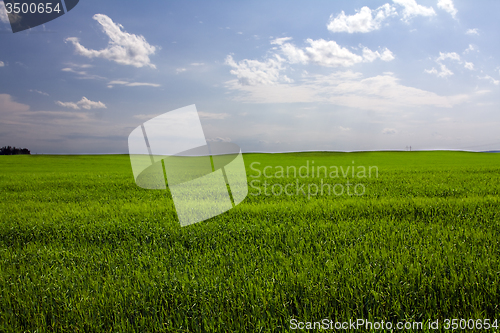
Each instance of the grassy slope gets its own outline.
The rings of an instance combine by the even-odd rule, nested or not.
[[[305,320],[369,318],[375,320],[420,320],[453,318],[495,318],[499,313],[497,306],[500,296],[499,230],[500,155],[456,152],[375,152],[355,153],[246,154],[245,158],[248,176],[256,174],[248,167],[257,160],[262,168],[268,165],[303,165],[314,160],[316,165],[339,166],[378,166],[380,177],[362,180],[367,190],[364,196],[320,196],[309,199],[303,196],[250,196],[236,208],[215,218],[184,228],[179,227],[172,202],[166,191],[141,190],[134,184],[127,156],[0,156],[0,331],[154,331],[278,331],[287,329],[291,318]],[[285,184],[296,180],[279,178],[267,182]],[[346,179],[332,179],[332,183],[343,183]],[[320,183],[318,178],[300,181]]]

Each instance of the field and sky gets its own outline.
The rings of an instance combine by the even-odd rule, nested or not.
[[[144,1],[139,4],[126,1],[82,0],[72,11],[42,26],[13,34],[0,4],[0,38],[4,47],[0,48],[0,140],[10,145],[26,147],[37,153],[127,153],[126,138],[134,128],[152,117],[187,105],[196,104],[208,140],[237,142],[245,152],[259,152],[404,149],[410,145],[415,149],[445,149],[490,150],[500,146],[498,109],[500,82],[498,1],[434,0],[332,1]]]
[[[323,322],[322,331],[392,331],[369,326],[325,329],[323,320],[341,324],[358,320],[406,325],[404,332],[450,331],[452,321],[460,331],[500,332],[500,154],[484,151],[500,151],[500,20],[499,0],[467,0],[153,1],[81,0],[70,12],[42,25],[13,34],[7,13],[10,3],[0,0],[0,147],[28,148],[32,155],[0,157],[0,332],[295,332],[308,323]],[[181,228],[174,184],[165,190],[144,189],[134,176],[129,153],[142,163],[199,146],[200,142],[242,148],[249,195],[238,205],[231,191],[232,209],[204,221]],[[219,173],[219,188],[210,187],[211,195],[233,189],[230,169],[216,170],[215,156],[210,158],[213,174]],[[168,174],[165,160],[143,175],[145,185]],[[193,157],[182,157],[179,178],[198,167],[182,169]],[[167,112],[194,105],[189,113],[179,113],[174,122]],[[165,120],[147,124],[150,119],[167,113]],[[207,204],[196,201],[191,212]]]

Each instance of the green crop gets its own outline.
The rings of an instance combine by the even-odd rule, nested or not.
[[[0,332],[291,332],[290,320],[317,322],[325,318],[335,321],[365,320],[441,322],[447,318],[500,319],[500,154],[437,152],[395,152],[244,154],[248,180],[254,182],[246,199],[232,210],[210,219],[187,227],[179,227],[174,205],[168,190],[144,190],[135,185],[128,155],[81,156],[0,156]],[[338,166],[340,175],[336,179],[317,174],[307,177],[275,175],[283,167],[300,167],[313,162],[315,166]],[[308,186],[344,184],[363,184],[364,194],[308,194]],[[365,177],[340,172],[354,166],[376,166],[378,172]],[[279,189],[297,181],[304,185],[305,192],[293,190],[293,195],[274,195]],[[259,174],[267,165],[269,177]],[[268,196],[264,194],[264,180],[267,185]]]

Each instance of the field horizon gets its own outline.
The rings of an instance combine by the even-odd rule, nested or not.
[[[381,152],[379,153],[388,152],[453,152],[476,153],[500,153],[500,150],[482,150],[478,151],[474,150],[452,149],[430,149],[414,150],[390,149],[380,149],[376,150],[352,150],[348,151],[332,150],[315,150],[293,151],[265,152],[267,151],[254,151],[242,152],[242,154],[283,154],[306,153],[372,153]],[[49,153],[31,153],[30,155],[36,156],[37,155],[42,155],[67,156],[78,156],[82,155],[91,156],[99,156],[108,155],[112,156],[117,155],[124,155],[129,156],[129,153],[123,153],[91,153],[71,154],[63,153],[59,154]],[[12,156],[19,156],[17,155],[9,155]]]

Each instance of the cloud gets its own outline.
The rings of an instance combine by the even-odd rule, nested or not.
[[[7,12],[3,1],[0,1],[0,21],[3,23],[8,24],[10,23],[9,20]]]
[[[282,43],[280,46],[282,52],[288,59],[291,64],[300,63],[304,64],[311,63],[322,66],[329,67],[349,67],[362,62],[372,62],[379,58],[384,61],[390,61],[394,59],[392,52],[386,48],[380,53],[377,51],[372,51],[365,47],[363,50],[363,56],[357,55],[346,48],[340,46],[334,41],[328,41],[321,39],[316,40],[308,39],[305,41],[311,45],[302,49],[301,49],[290,43]]]
[[[438,77],[445,78],[445,77],[453,75],[454,73],[445,66],[447,65],[441,64],[440,65],[440,71],[437,71],[434,67],[430,70],[425,70],[426,73],[433,74],[437,75]]]
[[[397,133],[396,129],[390,128],[385,128],[382,130],[382,134],[387,135],[393,135]]]
[[[433,68],[429,70],[425,69],[424,72],[431,74],[436,74],[437,76],[438,72],[433,66]]]
[[[373,10],[366,6],[362,7],[356,14],[347,16],[343,11],[335,17],[331,14],[329,23],[327,25],[327,29],[332,32],[364,33],[366,33],[380,29],[382,22],[388,17],[398,15],[394,7],[388,4],[385,4]]]
[[[5,65],[6,64],[2,61],[0,61],[0,67],[4,67]]]
[[[107,16],[103,14],[96,14],[92,17],[102,26],[104,32],[109,38],[108,46],[104,49],[100,50],[96,50],[88,49],[81,45],[78,38],[74,37],[67,38],[66,41],[71,43],[75,46],[75,50],[77,54],[90,58],[98,57],[113,61],[120,64],[133,66],[139,68],[146,66],[156,68],[151,62],[149,56],[155,53],[156,47],[149,44],[143,36],[139,35],[130,34],[122,30],[123,26],[115,23]]]
[[[465,67],[466,69],[473,70],[474,70],[474,64],[470,62],[465,62],[464,68]]]
[[[383,61],[387,61],[385,62],[391,61],[395,58],[392,52],[386,48],[383,50],[381,54],[377,51],[372,51],[364,46],[363,51],[363,57],[366,63],[367,62],[372,62],[377,59],[379,58]]]
[[[229,114],[225,113],[212,113],[202,112],[198,112],[198,114],[201,118],[212,119],[220,119],[218,120],[224,119],[230,116]]]
[[[67,67],[68,68],[62,68],[61,71],[68,72],[70,72],[81,75],[86,75],[88,74],[84,71],[77,71],[71,68]]]
[[[206,64],[202,63],[191,63],[191,66],[203,66]]]
[[[293,39],[292,37],[283,37],[281,38],[277,38],[271,41],[270,43],[273,44],[279,45],[283,45],[283,43],[289,41]]]
[[[74,68],[66,67],[61,69],[61,71],[67,72],[69,73],[73,73],[77,75],[79,79],[89,79],[102,80],[106,80],[106,78],[98,75],[90,74],[86,71],[80,70],[75,70]],[[90,68],[88,67],[83,67],[86,65],[75,65],[75,67],[80,68]]]
[[[113,80],[115,81],[110,81],[108,84],[108,88],[111,88],[116,85],[121,85],[131,87],[146,86],[155,87],[159,87],[162,85],[153,83],[135,82],[131,82],[123,80]]]
[[[67,108],[77,109],[81,109],[80,108],[76,103],[70,102],[66,102],[56,101],[56,104]]]
[[[107,108],[105,104],[99,101],[97,102],[91,101],[85,97],[81,97],[83,98],[78,102],[76,103],[80,106],[85,109],[103,108]]]
[[[28,91],[33,92],[38,93],[38,94],[46,96],[50,96],[49,95],[48,93],[37,90],[33,90],[31,89]]]
[[[457,62],[462,65],[462,61],[460,55],[455,52],[451,52],[447,53],[439,52],[439,57],[435,61],[440,67],[440,71],[437,71],[434,67],[430,70],[423,70],[427,73],[437,75],[438,77],[445,78],[454,74],[442,61],[451,60]],[[471,70],[473,69],[473,64],[466,61],[464,67]]]
[[[475,50],[477,49],[471,44],[469,44],[469,47],[462,53],[466,54]]]
[[[233,97],[234,101],[249,103],[325,103],[367,110],[372,110],[384,112],[392,112],[399,111],[404,107],[417,107],[428,106],[448,108],[472,98],[468,95],[441,96],[434,93],[416,88],[405,86],[399,83],[399,79],[391,73],[386,73],[372,77],[364,78],[362,73],[347,72],[337,72],[327,75],[314,75],[304,74],[301,82],[297,84],[279,84],[271,86],[243,86],[238,84],[237,80],[226,81],[226,87],[237,94]]]
[[[89,64],[81,64],[69,63],[69,66],[78,68],[82,68],[87,69],[85,68],[90,68],[94,67],[93,65]]]
[[[280,46],[282,53],[287,57],[289,62],[293,64],[297,63],[301,63],[305,64],[305,63],[309,62],[309,58],[304,51],[304,50],[298,48],[294,45],[290,43],[281,43]]]
[[[215,137],[217,138],[207,139],[208,142],[232,142],[232,140],[230,138],[226,137]]]
[[[82,108],[87,110],[99,108],[107,108],[105,104],[101,102],[100,101],[96,102],[90,100],[85,97],[82,97],[82,99],[76,103],[72,102],[66,102],[56,101],[56,104],[67,108],[78,109]]]
[[[137,114],[139,115],[135,115],[132,117],[142,120],[148,120],[153,118],[161,114]]]
[[[466,34],[471,35],[479,35],[479,30],[476,28],[472,29],[468,29],[466,32]]]
[[[482,77],[477,77],[480,79],[488,80],[492,83],[496,85],[499,85],[500,83],[500,81],[495,79],[492,77],[488,75],[486,75]]]
[[[267,59],[264,63],[257,60],[253,60],[245,59],[237,63],[230,54],[225,58],[225,64],[234,68],[230,72],[230,73],[237,76],[238,82],[242,85],[273,85],[279,82],[293,82],[285,75],[280,74],[280,71],[284,69],[284,59],[275,54],[274,58]]]
[[[416,16],[420,16],[429,17],[437,15],[432,7],[427,7],[420,5],[414,0],[393,0],[394,3],[404,7],[403,12],[403,20],[407,22],[412,18]]]
[[[439,52],[440,56],[435,60],[438,62],[449,59],[451,60],[460,61],[460,56],[455,52],[445,53]]]
[[[340,131],[345,132],[346,132],[351,130],[351,128],[339,126]]]
[[[10,95],[0,93],[0,132],[2,137],[12,145],[26,147],[33,152],[54,153],[105,153],[125,151],[126,147],[117,148],[117,142],[125,142],[130,130],[135,124],[116,123],[116,120],[108,121],[99,118],[94,111],[80,110],[63,110],[59,111],[31,110],[29,106],[14,101]]]
[[[18,112],[22,112],[27,111],[29,110],[29,106],[24,104],[18,103],[14,101],[13,101],[11,96],[7,94],[0,94],[0,110],[8,110],[13,113]]]
[[[437,7],[449,13],[454,18],[456,18],[457,11],[455,7],[454,8],[453,0],[439,0],[437,4]]]
[[[334,41],[328,41],[321,39],[316,40],[306,39],[310,46],[305,48],[305,53],[307,56],[307,61],[321,66],[330,67],[348,67],[363,61],[364,58],[351,52],[346,48],[340,46]]]

